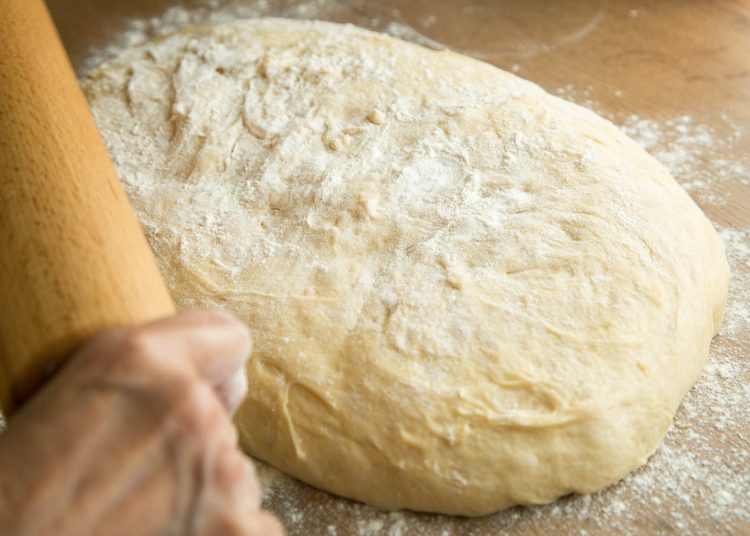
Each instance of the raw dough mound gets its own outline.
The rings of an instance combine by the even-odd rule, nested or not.
[[[544,503],[571,492],[588,493],[606,486],[646,462],[660,442],[682,397],[697,379],[722,316],[728,281],[727,264],[713,227],[663,167],[607,121],[495,67],[450,52],[434,51],[349,26],[270,19],[192,28],[130,50],[97,70],[85,84],[96,118],[180,307],[220,307],[237,313],[251,327],[256,345],[247,369],[251,392],[235,419],[246,451],[315,486],[386,508],[404,508],[479,516],[516,504]]]

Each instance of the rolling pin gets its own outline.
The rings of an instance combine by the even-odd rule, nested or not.
[[[174,313],[174,307],[153,256],[120,183],[58,35],[43,0],[0,0],[3,27],[0,31],[0,407],[6,416],[31,396],[68,357],[90,337],[108,328],[136,323]]]

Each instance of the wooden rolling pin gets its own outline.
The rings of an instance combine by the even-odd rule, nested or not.
[[[0,0],[3,27],[0,31],[0,406],[6,415],[34,393],[63,360],[91,336],[107,328],[139,322],[172,313],[175,309],[149,248],[118,179],[58,35],[43,0]]]

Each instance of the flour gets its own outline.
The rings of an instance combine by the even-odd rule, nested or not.
[[[383,20],[382,16],[365,14],[347,3],[334,0],[294,0],[282,2],[270,0],[196,0],[193,7],[173,6],[160,15],[150,18],[131,18],[122,22],[120,29],[106,45],[90,48],[84,61],[78,66],[77,73],[82,77],[104,61],[116,55],[124,49],[141,44],[158,36],[166,35],[188,25],[224,22],[245,18],[272,17],[282,17],[296,19],[337,20],[357,14],[357,24],[366,28],[376,30],[432,48],[441,49],[445,46],[425,36],[412,27],[400,21],[397,9],[387,11],[394,20]],[[435,18],[428,18],[428,23],[434,23]]]
[[[733,269],[733,277],[730,283],[730,300],[725,315],[725,319],[720,332],[722,336],[737,339],[747,337],[750,332],[750,229],[738,229],[728,228],[719,232],[724,243],[730,264]]]
[[[627,118],[622,127],[623,131],[634,139],[657,158],[695,199],[698,203],[713,206],[721,206],[727,203],[730,193],[723,187],[732,182],[744,186],[750,186],[750,156],[746,155],[737,158],[736,146],[742,137],[742,132],[734,126],[728,116],[721,114],[718,128],[697,122],[695,118],[687,115],[661,121],[649,120],[632,115]]]
[[[728,527],[747,527],[750,520],[746,499],[750,491],[750,458],[745,447],[750,423],[750,395],[747,358],[738,345],[750,335],[750,229],[724,228],[721,232],[733,274],[726,319],[703,376],[686,399],[664,443],[647,466],[608,489],[592,496],[564,498],[549,506],[512,509],[478,521],[448,518],[410,513],[388,513],[316,491],[260,463],[265,501],[283,520],[289,534],[308,534],[311,526],[319,526],[329,533],[368,535],[391,534],[479,534],[489,526],[497,531],[549,529],[548,519],[573,519],[586,524],[589,532],[602,533],[621,526],[630,526],[642,516],[658,516],[668,525],[689,533],[701,530],[692,524],[690,513],[695,507],[706,508],[709,516]],[[726,116],[721,118],[722,128],[711,127],[690,116],[658,121],[632,116],[625,120],[622,129],[658,158],[702,206],[727,206],[733,199],[723,186],[748,187],[748,157],[729,156],[743,135]],[[172,31],[181,25],[268,15],[315,18],[327,12],[333,2],[319,1],[302,2],[282,13],[268,0],[239,4],[207,0],[204,8],[192,9],[174,8],[158,19],[131,21],[127,30],[109,48],[93,50],[83,72],[126,47]],[[598,104],[590,99],[591,87],[577,93],[572,85],[557,92],[595,109]],[[397,22],[385,25],[394,33],[410,40],[418,33]],[[718,431],[718,441],[707,442],[704,430]],[[634,9],[631,18],[640,14]]]

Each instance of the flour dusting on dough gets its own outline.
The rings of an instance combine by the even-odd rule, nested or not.
[[[708,500],[715,508],[715,515],[730,519],[734,517],[750,521],[742,499],[749,489],[747,456],[738,458],[744,465],[718,473],[701,467],[723,467],[721,451],[714,445],[703,446],[696,451],[693,445],[701,445],[701,439],[693,436],[715,421],[729,432],[750,428],[747,413],[741,409],[750,403],[750,394],[740,379],[748,375],[747,360],[733,352],[731,341],[748,336],[747,322],[749,278],[746,271],[737,275],[737,267],[747,266],[748,230],[726,229],[722,233],[734,275],[724,334],[727,342],[716,345],[707,370],[698,385],[690,394],[665,444],[646,467],[624,481],[591,497],[567,498],[548,506],[502,512],[491,518],[498,530],[546,526],[545,519],[562,517],[590,521],[601,529],[617,527],[618,518],[631,519],[640,512],[639,500],[648,508],[658,508],[678,496],[688,503]],[[266,501],[284,520],[289,534],[299,534],[320,519],[339,523],[345,533],[368,535],[380,534],[393,525],[398,531],[406,518],[410,534],[434,534],[441,530],[471,534],[472,522],[415,514],[391,514],[315,491],[271,469],[266,469],[262,480],[267,484]],[[625,126],[626,131],[655,153],[692,193],[705,194],[704,200],[725,202],[707,191],[717,175],[729,184],[747,184],[747,161],[719,161],[709,176],[699,172],[704,161],[694,161],[696,151],[708,151],[732,140],[723,138],[691,118],[660,122],[632,117]],[[176,9],[157,19],[146,21],[134,20],[124,37],[105,50],[93,50],[84,72],[129,44],[141,43],[155,34],[168,33],[182,24],[268,14],[269,2],[247,2],[242,13],[219,2],[210,1],[215,11]],[[298,16],[317,16],[326,2],[304,2]],[[318,509],[306,509],[310,493],[318,496],[316,505],[324,501],[333,517]],[[691,528],[691,520],[674,517],[676,528]],[[707,463],[694,463],[689,460],[697,454]],[[674,126],[682,122],[687,131],[678,132]],[[675,145],[686,150],[674,152]],[[666,143],[668,135],[675,141]],[[595,107],[596,103],[589,101],[588,106]]]

